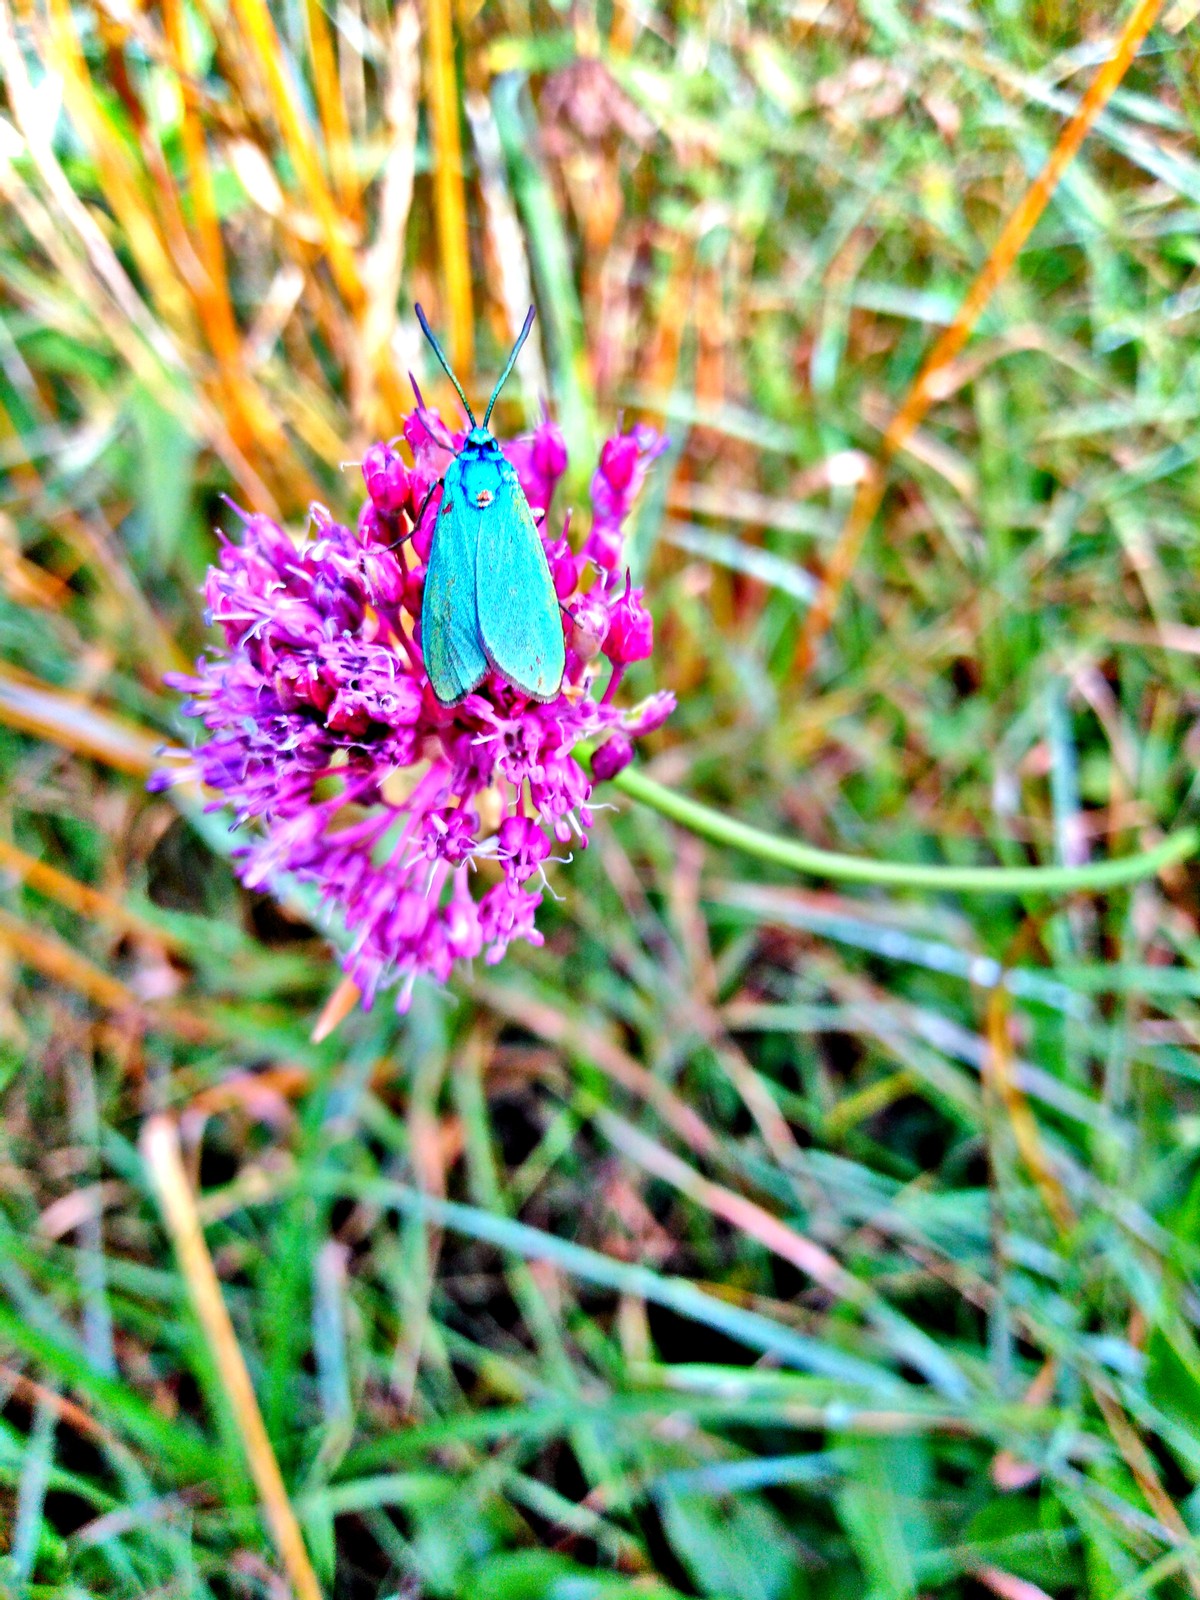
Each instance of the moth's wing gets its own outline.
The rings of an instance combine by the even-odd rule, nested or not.
[[[510,684],[536,700],[547,701],[559,694],[565,665],[564,636],[560,608],[543,545],[515,470],[502,459],[494,501],[479,513],[479,532],[476,558],[478,630],[488,661]]]
[[[444,706],[459,701],[482,681],[488,671],[488,662],[481,645],[476,607],[476,516],[469,513],[463,499],[461,469],[455,461],[446,474],[425,577],[422,606],[422,652],[434,694]]]

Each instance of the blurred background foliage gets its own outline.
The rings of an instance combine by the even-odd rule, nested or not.
[[[618,414],[660,422],[674,441],[639,507],[634,554],[658,616],[657,652],[640,677],[681,697],[650,770],[748,820],[852,852],[915,861],[1080,862],[1149,844],[1193,806],[1200,698],[1196,515],[1200,501],[1200,33],[1188,0],[1166,10],[893,470],[887,499],[807,673],[796,664],[799,628],[880,432],[1117,35],[1112,8],[1092,4],[770,0],[463,1],[0,0],[0,869],[0,1586],[30,1596],[284,1596],[304,1575],[279,1565],[215,1356],[161,1222],[137,1136],[147,1113],[172,1112],[228,1306],[317,1578],[327,1596],[557,1600],[694,1595],[736,1600],[1200,1596],[1199,906],[1193,874],[1067,901],[822,891],[711,848],[624,803],[556,884],[546,943],[394,1015],[386,1002],[312,1040],[338,972],[303,911],[240,890],[220,818],[143,788],[158,746],[184,732],[162,672],[188,665],[207,637],[196,590],[235,502],[302,524],[313,499],[352,517],[362,494],[352,462],[412,404],[407,372],[446,405],[408,308],[427,305],[470,392],[486,392],[531,298],[540,322],[498,414],[510,434],[550,404],[570,440],[575,497]]]

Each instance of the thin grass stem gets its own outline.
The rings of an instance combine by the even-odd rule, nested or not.
[[[611,781],[623,793],[709,840],[805,874],[837,881],[912,889],[975,894],[1059,894],[1105,890],[1153,878],[1166,868],[1196,854],[1200,836],[1194,826],[1181,829],[1148,850],[1115,859],[1080,866],[974,867],[944,866],[873,860],[825,850],[798,839],[784,838],[728,816],[654,781],[631,767]]]

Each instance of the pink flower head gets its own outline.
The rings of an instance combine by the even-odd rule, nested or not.
[[[225,543],[203,586],[210,619],[224,639],[191,675],[170,680],[189,696],[184,708],[204,729],[188,767],[155,776],[155,788],[186,772],[204,782],[247,830],[235,864],[245,884],[269,889],[283,874],[313,886],[344,930],[339,959],[369,1002],[380,989],[395,985],[402,1010],[420,974],[445,983],[457,964],[480,956],[496,963],[514,941],[542,944],[535,922],[555,844],[583,847],[592,823],[592,780],[571,753],[583,742],[598,745],[592,774],[611,777],[632,759],[632,739],[661,725],[675,704],[663,691],[631,710],[614,702],[624,665],[648,655],[653,632],[640,590],[619,586],[625,522],[649,464],[666,444],[651,428],[639,427],[606,442],[592,484],[592,530],[585,549],[600,574],[585,594],[578,588],[587,562],[572,550],[565,525],[539,524],[569,631],[563,692],[548,705],[530,701],[494,674],[453,708],[439,705],[427,680],[416,623],[439,500],[436,485],[463,441],[419,397],[402,430],[412,465],[391,445],[371,445],[361,466],[368,497],[353,531],[314,507],[308,538],[298,542],[267,517],[245,515],[241,541]],[[505,447],[535,508],[546,510],[568,463],[562,434],[547,417],[532,434]],[[614,665],[603,695],[601,649]]]

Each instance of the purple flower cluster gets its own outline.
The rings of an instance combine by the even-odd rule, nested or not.
[[[157,787],[193,775],[218,794],[249,832],[236,864],[247,886],[267,888],[281,871],[313,885],[346,930],[342,964],[369,1003],[380,989],[397,982],[402,1010],[420,973],[445,982],[456,962],[479,956],[496,963],[513,940],[543,942],[534,924],[556,848],[584,847],[592,820],[590,779],[571,753],[582,740],[599,745],[592,762],[596,778],[611,778],[631,760],[633,739],[660,726],[675,706],[672,694],[660,692],[631,709],[613,699],[628,664],[651,654],[654,630],[642,596],[621,570],[623,527],[648,466],[666,442],[644,425],[606,441],[591,485],[592,527],[578,554],[563,531],[552,538],[546,513],[568,462],[563,437],[550,419],[505,447],[537,518],[564,613],[568,661],[561,694],[547,705],[530,701],[494,674],[460,704],[445,709],[432,694],[421,655],[420,618],[424,572],[440,497],[439,481],[462,441],[419,398],[403,429],[413,464],[383,443],[370,447],[361,465],[368,497],[353,531],[314,506],[307,537],[299,544],[265,516],[248,515],[241,543],[226,543],[204,586],[210,618],[224,633],[225,646],[171,682],[191,696],[185,708],[208,732],[186,766],[157,775]]]

